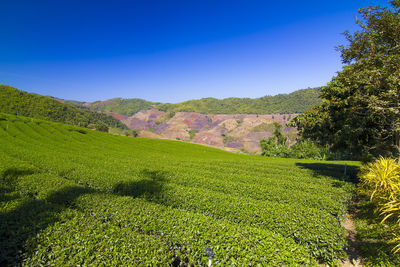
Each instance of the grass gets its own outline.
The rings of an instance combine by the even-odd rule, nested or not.
[[[393,254],[393,250],[395,243],[390,242],[394,239],[393,231],[399,231],[397,224],[393,221],[389,220],[384,223],[381,223],[383,217],[378,215],[376,211],[377,207],[375,203],[371,202],[367,194],[361,191],[359,195],[358,200],[354,207],[357,212],[357,216],[355,220],[355,224],[357,232],[358,246],[357,248],[364,260],[366,265],[373,266],[400,266],[400,258],[399,254]]]
[[[270,132],[272,133],[275,129],[275,125],[274,127],[273,123],[262,123],[252,128],[252,132]]]
[[[213,262],[214,266],[237,265],[313,265],[319,262],[334,262],[344,257],[345,235],[340,223],[344,217],[355,186],[343,176],[344,163],[355,172],[359,163],[351,162],[323,162],[303,160],[279,159],[235,154],[203,146],[181,142],[117,136],[62,124],[0,114],[0,265],[180,265],[205,265],[208,261],[206,248],[212,248],[215,255]]]

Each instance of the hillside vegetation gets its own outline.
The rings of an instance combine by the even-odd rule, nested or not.
[[[94,265],[204,265],[208,262],[206,248],[214,250],[213,266],[242,265],[305,265],[333,261],[344,256],[346,241],[344,231],[340,224],[346,213],[346,203],[350,200],[354,185],[342,179],[345,162],[327,163],[302,160],[276,159],[233,154],[208,147],[181,142],[116,136],[79,127],[10,115],[0,114],[0,236],[1,244],[0,265],[47,265],[51,266]],[[346,162],[348,174],[354,167],[351,162]]]
[[[97,101],[90,103],[81,102],[77,101],[65,100],[60,100],[60,101],[74,105],[82,109],[89,109],[95,111],[108,112],[112,112],[127,116],[130,116],[142,110],[147,110],[152,109],[154,105],[161,104],[157,103],[148,101],[141,99],[136,98],[130,99],[115,98],[104,101]]]
[[[159,109],[165,111],[174,111],[195,112],[207,114],[262,114],[285,113],[301,113],[310,108],[314,105],[320,103],[319,96],[319,88],[315,88],[313,89],[305,89],[296,91],[290,94],[281,94],[274,96],[266,96],[254,99],[248,98],[228,98],[220,100],[213,98],[205,98],[198,100],[191,100],[175,104],[162,104],[155,106]]]
[[[0,112],[31,117],[36,118],[86,127],[91,126],[95,127],[100,124],[110,127],[114,127],[124,129],[128,129],[125,125],[115,118],[108,115],[95,112],[82,110],[72,105],[66,103],[62,103],[52,98],[22,91],[12,87],[4,85],[0,85]]]
[[[306,89],[299,90],[289,94],[281,94],[273,96],[266,96],[259,98],[229,98],[223,99],[209,98],[205,98],[197,100],[191,100],[175,104],[150,102],[140,99],[126,99],[116,98],[104,101],[98,101],[91,103],[87,103],[72,101],[68,102],[82,108],[88,108],[97,111],[118,113],[126,116],[130,116],[139,111],[154,108],[164,111],[185,112],[196,112],[206,114],[254,114],[293,113],[300,113],[312,108],[312,106],[320,103],[319,94],[319,88]]]

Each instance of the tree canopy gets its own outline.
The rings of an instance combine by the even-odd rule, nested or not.
[[[196,112],[206,114],[261,114],[284,113],[301,113],[316,104],[320,103],[319,94],[319,88],[310,88],[308,89],[298,90],[289,94],[280,94],[273,96],[266,96],[258,98],[238,98],[234,97],[222,99],[210,98],[206,98],[195,100],[191,100],[175,104],[161,104],[154,106],[157,108],[164,111],[187,112]]]
[[[127,116],[131,116],[141,110],[148,110],[153,108],[168,112],[196,112],[206,114],[261,114],[284,113],[301,113],[315,105],[320,103],[319,94],[320,88],[310,88],[295,91],[289,94],[280,94],[273,96],[266,96],[258,98],[240,98],[234,97],[222,99],[210,98],[212,97],[185,101],[176,104],[166,103],[161,103],[151,102],[140,99],[126,99],[116,98],[103,101],[99,101],[88,103],[66,100],[60,100],[63,102],[72,104],[82,109],[105,112],[112,112]]]
[[[348,152],[353,157],[358,158],[368,155],[389,155],[398,153],[400,126],[400,21],[400,0],[390,1],[389,7],[371,6],[359,10],[362,19],[355,21],[361,29],[353,33],[346,31],[345,36],[349,43],[338,47],[344,64],[343,70],[337,74],[327,86],[322,87],[321,92],[322,103],[309,112],[295,118],[292,122],[298,129],[303,139],[311,139],[336,151]]]

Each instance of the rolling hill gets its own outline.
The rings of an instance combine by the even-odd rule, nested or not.
[[[114,127],[124,129],[128,129],[125,125],[115,118],[111,116],[104,114],[87,110],[80,109],[73,105],[66,103],[62,103],[52,98],[22,91],[10,86],[4,85],[0,85],[0,112],[30,117],[75,125],[95,128],[104,125],[108,127]]]
[[[97,101],[90,103],[71,101],[68,102],[81,108],[105,112],[111,112],[126,116],[130,116],[142,110],[156,109],[167,112],[193,112],[205,114],[252,114],[301,113],[315,105],[320,103],[319,94],[319,88],[312,88],[308,89],[298,90],[288,94],[281,94],[273,96],[266,96],[254,99],[250,98],[229,98],[223,99],[209,98],[205,98],[197,100],[191,100],[175,104],[150,102],[142,99],[129,99],[115,98],[104,101]]]
[[[289,94],[281,94],[273,96],[266,96],[259,98],[252,99],[250,98],[226,98],[221,100],[213,98],[205,98],[198,100],[191,100],[175,104],[159,104],[154,107],[162,111],[189,112],[194,112],[206,114],[255,114],[298,113],[302,113],[316,104],[320,103],[319,94],[319,88],[314,88],[312,89],[308,89],[298,90]]]
[[[120,128],[112,131],[113,133],[151,138],[181,140],[220,148],[234,152],[256,153],[260,152],[260,140],[271,136],[274,130],[271,123],[278,122],[282,125],[289,142],[294,143],[298,134],[294,128],[285,127],[286,123],[299,113],[287,113],[287,111],[303,111],[319,101],[318,96],[319,88],[299,90],[289,94],[284,94],[253,99],[247,98],[229,98],[220,100],[212,98],[206,98],[198,100],[191,100],[176,104],[155,103],[140,99],[129,99],[115,98],[104,101],[98,101],[91,103],[47,97],[20,91],[12,87],[2,85],[0,89],[0,112],[15,114],[92,128],[99,124]],[[275,114],[262,114],[271,112]],[[135,130],[133,133],[128,128]]]
[[[192,112],[165,112],[154,109],[149,110],[142,110],[129,117],[113,113],[108,113],[119,119],[131,129],[139,130],[139,137],[179,140],[206,145],[224,149],[233,152],[256,153],[261,151],[260,140],[272,136],[275,128],[272,122],[278,122],[283,126],[284,134],[288,139],[288,143],[292,144],[296,141],[297,135],[297,129],[285,126],[285,124],[298,114],[271,114],[267,115],[247,114],[204,114]]]

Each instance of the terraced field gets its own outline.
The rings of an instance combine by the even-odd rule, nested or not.
[[[176,141],[145,139],[116,136],[68,125],[0,114],[0,265],[133,265],[206,265],[208,261],[206,249],[211,247],[215,254],[212,265],[296,265],[332,262],[344,256],[345,236],[340,223],[346,213],[346,205],[352,196],[353,184],[343,180],[344,162],[324,162],[267,158],[234,154],[203,146]],[[355,170],[354,163],[347,162],[347,174]]]

